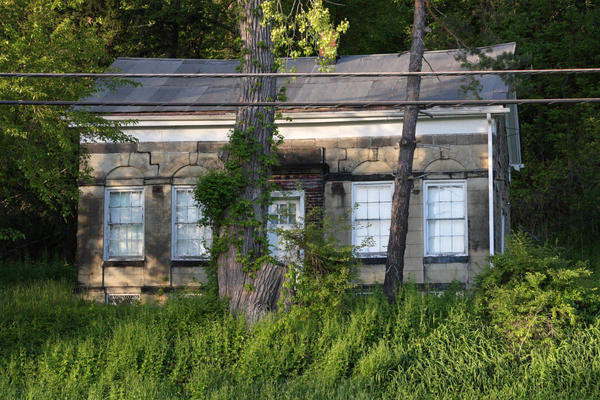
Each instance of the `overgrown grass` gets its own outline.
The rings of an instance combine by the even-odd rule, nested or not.
[[[0,285],[0,398],[123,399],[198,398],[219,399],[409,399],[438,398],[545,399],[550,398],[583,399],[600,397],[600,322],[597,318],[575,326],[559,338],[532,343],[525,351],[517,352],[512,345],[489,321],[470,297],[448,292],[441,296],[425,295],[408,286],[403,289],[396,305],[390,306],[380,293],[355,298],[344,308],[322,313],[312,313],[299,309],[261,321],[250,332],[243,319],[230,316],[222,304],[208,297],[173,298],[165,305],[108,306],[86,302],[74,295],[72,281],[46,279],[20,284]],[[12,263],[10,268],[40,268],[34,263]]]

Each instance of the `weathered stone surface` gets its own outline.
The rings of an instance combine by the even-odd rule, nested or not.
[[[365,161],[357,166],[353,171],[353,175],[362,175],[383,174],[390,174],[393,172],[391,167],[387,163],[380,161]]]
[[[456,263],[434,263],[434,264],[425,264],[425,283],[450,283],[454,281],[465,283],[468,281],[468,264]]]
[[[337,167],[337,162],[341,160],[346,160],[347,158],[346,148],[327,148],[325,152],[326,162],[331,165],[331,163],[335,163]]]
[[[178,170],[173,177],[173,185],[194,185],[196,182],[198,177],[205,175],[209,170],[201,166],[186,166]]]
[[[194,141],[172,141],[168,142],[142,142],[138,143],[138,152],[154,152],[158,153],[181,152],[194,152],[198,151],[198,142]]]
[[[129,159],[129,166],[137,168],[143,171],[143,176],[148,177],[157,176],[159,170],[158,165],[152,165],[150,161],[150,153],[131,153]]]
[[[174,175],[176,171],[177,171],[183,167],[190,165],[190,158],[189,153],[174,152],[170,152],[163,155],[164,159],[160,164],[160,175],[170,177]]]
[[[145,190],[146,211],[145,230],[145,254],[146,262],[143,271],[143,276],[144,284],[148,286],[162,285],[168,283],[169,275],[169,267],[171,256],[171,185],[157,186],[162,190]]]
[[[104,283],[110,293],[108,288],[125,287],[140,287],[144,285],[143,278],[143,267],[104,267]]]
[[[118,153],[126,153],[135,152],[137,149],[137,143],[89,143],[87,144],[82,144],[82,148],[83,147],[87,149],[88,153],[93,154]]]
[[[194,267],[179,267],[173,266],[171,270],[172,276],[172,284],[174,287],[197,286],[201,284],[206,283],[208,280],[206,268],[198,266]]]
[[[100,178],[104,178],[108,173],[117,167],[122,166],[128,166],[129,160],[129,153],[112,153],[110,154],[91,154],[88,161],[88,166],[92,169],[91,173],[92,177]]]

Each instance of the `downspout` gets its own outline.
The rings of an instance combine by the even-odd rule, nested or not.
[[[488,201],[489,217],[488,215],[489,223],[489,251],[491,256],[495,255],[494,232],[494,208],[493,185],[494,181],[493,160],[493,143],[492,120],[491,114],[487,112],[488,132]]]

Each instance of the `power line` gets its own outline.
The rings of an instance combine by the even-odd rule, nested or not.
[[[449,76],[507,75],[576,74],[600,73],[600,68],[569,68],[565,69],[537,69],[503,70],[457,71],[432,71],[410,72],[312,72],[308,73],[296,72],[268,73],[31,73],[1,72],[0,77],[9,78],[238,78],[249,77],[260,78],[275,77],[288,78],[292,77],[315,78],[338,77],[398,77],[419,76],[426,77]]]
[[[82,106],[133,107],[137,106],[142,107],[244,107],[251,106],[274,107],[301,107],[305,108],[312,107],[337,108],[342,107],[391,107],[416,106],[428,107],[437,106],[483,106],[517,104],[563,104],[586,103],[600,103],[600,98],[549,98],[547,99],[507,99],[485,100],[429,100],[407,101],[324,101],[312,102],[308,101],[302,102],[184,102],[125,101],[55,101],[33,100],[0,100],[0,105],[14,105],[18,106],[29,105],[62,106]]]

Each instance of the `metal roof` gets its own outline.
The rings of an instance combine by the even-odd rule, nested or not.
[[[136,85],[127,84],[110,91],[100,83],[98,93],[87,99],[97,101],[137,101],[192,102],[239,102],[239,78],[135,78]],[[401,101],[405,99],[406,77],[297,77],[290,81],[278,77],[278,87],[283,86],[287,87],[287,97],[289,102],[348,101],[373,101],[384,100]],[[135,73],[235,73],[238,60],[133,58],[119,58],[110,67],[110,72]],[[388,54],[340,56],[333,67],[336,72],[391,72],[408,71],[409,52],[398,54]],[[454,76],[422,77],[420,99],[425,100],[475,99],[473,92],[465,93],[464,88],[471,78]],[[154,113],[234,110],[232,107],[172,106],[92,106],[91,111],[103,113]],[[443,71],[466,70],[457,59],[460,50],[445,50],[441,51],[427,51],[424,56],[423,71]],[[512,98],[509,87],[500,76],[494,75],[476,76],[479,86],[478,97],[485,100],[500,100]],[[315,56],[286,61],[287,67],[296,66],[296,72],[319,72],[319,64]],[[488,57],[496,57],[504,53],[514,53],[516,43],[507,43],[481,48]],[[468,56],[470,62],[477,62],[477,56]]]

